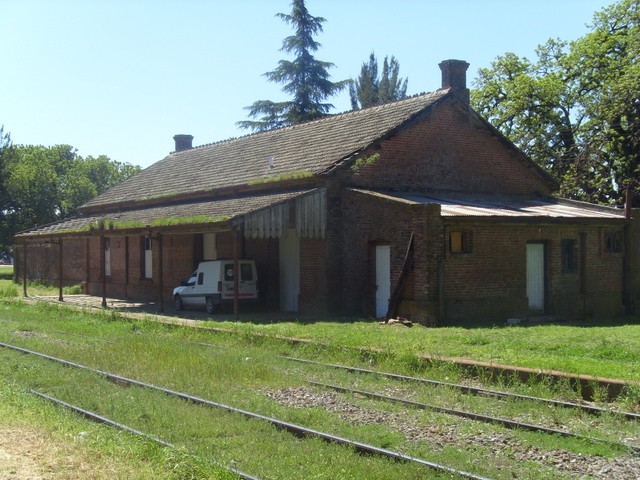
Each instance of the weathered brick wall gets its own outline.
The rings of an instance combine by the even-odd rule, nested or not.
[[[354,166],[353,184],[361,187],[420,192],[434,190],[478,193],[525,194],[534,192],[551,193],[548,186],[529,164],[525,163],[517,154],[507,148],[500,139],[458,107],[448,103],[437,108],[421,122],[413,125],[380,145],[378,159],[360,167]]]
[[[55,244],[27,245],[27,272],[28,280],[54,285],[58,285],[59,277],[59,246]],[[85,280],[86,273],[85,244],[85,239],[65,239],[63,243],[63,261],[62,282],[64,286],[78,284]],[[14,248],[14,278],[21,283],[23,276],[24,247],[17,244]]]
[[[633,209],[632,214],[632,218],[627,228],[625,241],[626,269],[627,267],[626,278],[627,283],[625,293],[627,306],[626,313],[636,315],[640,314],[640,209]]]
[[[390,245],[391,265],[391,287],[392,291],[400,276],[412,231],[414,234],[414,267],[408,277],[404,287],[398,314],[417,322],[433,324],[438,323],[439,307],[438,299],[439,269],[442,249],[441,240],[441,225],[438,206],[409,205],[356,192],[347,192],[344,199],[345,238],[342,259],[342,267],[344,278],[344,293],[342,300],[346,313],[375,316],[375,245]]]
[[[300,242],[300,283],[299,308],[301,312],[321,315],[329,312],[328,291],[327,282],[332,280],[327,278],[327,268],[326,243],[324,239],[306,239],[302,238]]]
[[[557,318],[574,320],[589,317],[615,316],[621,313],[622,305],[621,298],[623,265],[621,253],[606,253],[603,245],[604,227],[555,225],[541,226],[518,223],[508,224],[448,224],[445,230],[445,236],[453,229],[472,231],[473,252],[469,254],[452,254],[447,251],[445,258],[444,281],[444,297],[447,321],[452,322],[467,320],[493,320],[502,322],[511,317],[525,317],[529,315],[528,302],[526,294],[526,246],[528,241],[541,241],[546,245],[547,312]],[[575,256],[576,266],[574,272],[563,272],[562,265],[561,243],[562,239],[574,239],[576,245]],[[584,243],[587,252],[581,251]]]

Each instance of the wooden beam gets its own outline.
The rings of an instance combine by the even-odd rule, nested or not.
[[[27,244],[25,241],[23,244],[23,293],[24,297],[28,297],[27,290]]]
[[[233,301],[234,315],[234,319],[237,320],[239,319],[239,274],[240,276],[239,265],[239,230],[236,228],[234,228],[233,233],[233,246],[234,278],[234,297]]]
[[[163,268],[163,237],[162,233],[158,233],[157,237],[159,248],[159,306],[158,310],[160,314],[164,312],[163,292],[164,286],[163,279],[164,275]]]
[[[58,241],[58,260],[59,292],[59,300],[60,302],[64,301],[63,296],[63,240],[60,238]]]
[[[100,256],[101,262],[102,284],[102,307],[105,308],[107,307],[106,294],[106,279],[105,256],[105,237],[103,233],[100,237]]]
[[[395,317],[404,285],[406,279],[413,266],[414,260],[414,233],[412,232],[410,237],[403,264],[403,267],[389,301],[389,306],[385,320]]]
[[[129,299],[128,291],[130,271],[129,252],[129,236],[124,236],[124,242],[125,254],[124,252],[125,260],[125,297]]]

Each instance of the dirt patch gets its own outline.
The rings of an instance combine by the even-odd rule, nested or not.
[[[73,453],[73,442],[59,444],[44,432],[25,427],[15,428],[0,427],[0,480],[37,480],[78,479],[97,478],[91,470],[90,465],[79,456]]]
[[[45,470],[41,467],[40,462],[42,459],[43,451],[46,447],[41,436],[37,432],[21,429],[0,429],[0,480],[19,479],[30,480],[54,478],[45,474]]]

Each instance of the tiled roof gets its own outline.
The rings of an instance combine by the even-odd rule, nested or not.
[[[133,177],[86,203],[83,209],[127,202],[145,200],[210,191],[222,188],[249,184],[253,182],[298,175],[307,176],[321,173],[352,154],[361,150],[412,118],[448,94],[449,88],[432,93],[420,95],[396,102],[328,117],[315,121],[242,137],[172,153]]]
[[[391,194],[359,189],[351,189],[354,191],[394,201],[410,204],[441,204],[441,216],[446,217],[535,217],[589,219],[624,219],[624,210],[553,197],[543,197],[539,198],[493,195],[481,195],[451,196],[439,195],[429,196],[405,194]]]
[[[206,223],[227,222],[245,214],[287,201],[310,192],[311,190],[300,191],[267,195],[259,195],[226,199],[175,204],[167,206],[147,208],[100,215],[88,215],[69,218],[56,223],[39,227],[16,235],[16,239],[63,234],[70,234],[89,231],[90,227],[97,225],[101,221],[107,223],[106,232],[113,231],[109,225],[119,228],[133,228],[133,225],[142,228],[147,225],[153,226],[156,222],[164,219],[179,220],[181,224],[188,225],[191,218],[200,223]],[[204,222],[206,216],[211,222]]]

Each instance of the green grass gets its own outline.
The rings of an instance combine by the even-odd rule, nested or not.
[[[439,353],[473,348],[474,356],[496,351],[491,338],[507,348],[512,342],[524,349],[525,334],[531,332],[530,351],[541,357],[584,354],[590,344],[603,347],[590,363],[607,365],[609,343],[602,341],[602,327],[634,349],[638,325],[582,328],[563,326],[585,345],[553,349],[551,343],[571,344],[557,326],[522,328],[491,328],[466,331],[479,338],[468,337],[461,328],[426,328],[398,329],[371,322],[287,322],[268,324],[216,322],[235,333],[224,334],[198,329],[167,325],[148,320],[128,320],[109,310],[90,314],[51,303],[29,305],[18,300],[0,300],[0,340],[51,355],[280,419],[467,470],[496,479],[509,478],[514,471],[519,478],[563,478],[560,472],[545,464],[515,460],[508,449],[497,452],[484,438],[502,438],[519,450],[567,451],[586,456],[614,457],[626,454],[621,448],[512,431],[431,412],[421,412],[352,395],[340,395],[337,405],[346,405],[342,410],[308,401],[291,408],[274,399],[272,394],[290,389],[322,395],[328,392],[309,385],[308,379],[400,395],[422,402],[469,409],[490,415],[518,417],[524,410],[522,402],[496,402],[480,397],[462,396],[446,388],[437,389],[287,361],[281,356],[290,355],[458,382],[478,382],[453,365],[444,363],[430,365],[417,361],[418,355],[437,348]],[[418,467],[356,454],[352,450],[315,440],[302,440],[265,423],[234,414],[191,405],[159,393],[134,387],[122,388],[92,374],[0,348],[0,374],[4,387],[24,401],[27,388],[36,388],[177,444],[196,470],[215,461],[234,464],[242,470],[271,478],[449,478]],[[639,425],[609,417],[598,418],[530,404],[522,421],[568,426],[578,433],[610,439],[639,438]],[[540,382],[520,383],[504,378],[493,388],[508,388],[521,393],[577,400],[569,386]],[[386,412],[398,418],[398,425],[360,421],[354,412]],[[166,464],[159,454],[149,455],[149,464],[160,469],[159,478],[193,478],[188,476],[162,477]],[[321,340],[322,344],[296,344],[275,335],[295,336]],[[615,363],[634,370],[636,360],[623,353],[614,355]],[[28,418],[42,406],[31,398],[23,413]],[[639,407],[636,397],[617,405],[626,409]],[[438,442],[439,436],[451,431],[454,442]],[[108,459],[112,446],[95,446]],[[379,348],[374,352],[355,349],[361,345]],[[415,436],[415,429],[432,432],[426,437]],[[19,417],[23,414],[4,415],[0,409],[0,419]],[[126,446],[136,459],[138,449]]]
[[[419,326],[411,328],[380,325],[375,321],[358,320],[314,321],[259,323],[225,321],[220,316],[215,322],[202,323],[213,327],[227,328],[239,333],[259,334],[291,337],[314,341],[338,349],[348,347],[356,349],[364,347],[381,351],[381,355],[374,355],[374,361],[385,357],[385,353],[393,352],[393,358],[403,358],[410,363],[415,362],[418,356],[423,355],[435,358],[466,358],[479,361],[611,378],[640,382],[640,317],[626,317],[597,322],[585,322],[578,325],[554,324],[516,327],[492,326],[471,328],[455,327],[430,328]]]
[[[16,442],[25,442],[25,438],[37,437],[37,444],[28,443],[23,445],[24,449],[37,448],[38,466],[48,472],[47,478],[72,479],[80,480],[85,478],[102,479],[184,479],[193,478],[230,479],[235,477],[215,466],[204,462],[182,450],[168,449],[135,435],[85,420],[69,411],[42,400],[28,393],[20,383],[0,378],[0,428],[6,436],[8,431]],[[25,365],[13,366],[24,371],[33,369]]]
[[[0,268],[0,298],[14,298],[23,296],[23,285],[20,283],[14,283],[13,278],[13,266],[9,267],[4,267]],[[49,296],[58,295],[59,291],[59,287],[55,287],[50,285],[46,285],[36,282],[27,282],[27,291],[28,295],[37,296]],[[63,293],[67,295],[79,294],[82,293],[80,285],[63,286]]]

